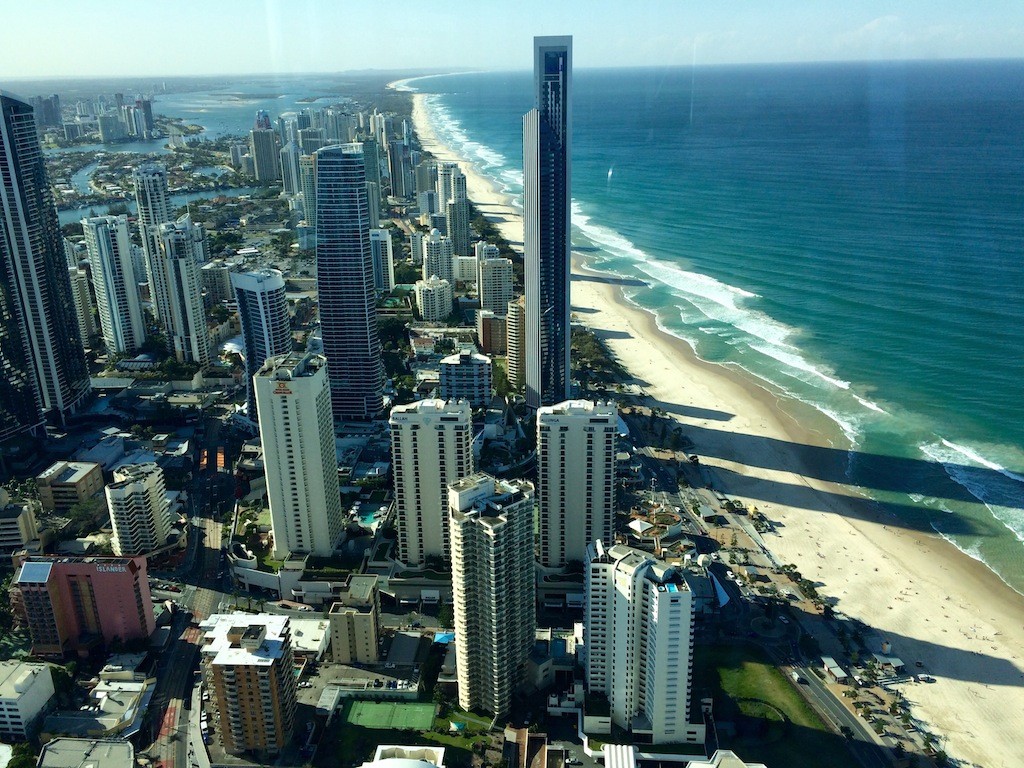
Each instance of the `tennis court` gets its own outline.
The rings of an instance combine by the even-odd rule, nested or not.
[[[431,703],[382,702],[374,701],[352,701],[347,704],[344,714],[345,721],[350,724],[373,729],[428,730],[434,725],[435,705]]]

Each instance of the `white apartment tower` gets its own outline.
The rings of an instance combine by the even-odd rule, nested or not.
[[[254,385],[274,540],[274,556],[281,559],[291,553],[330,556],[342,532],[343,527],[331,404],[326,361],[323,356],[291,353],[268,359],[254,377]]]
[[[455,254],[451,239],[441,233],[436,229],[432,229],[429,234],[423,241],[423,250],[422,269],[423,279],[427,280],[434,275],[445,280],[454,285],[454,270],[453,263]]]
[[[693,596],[681,573],[648,553],[617,544],[606,550],[599,540],[589,545],[585,570],[585,606],[586,680],[589,691],[608,697],[613,723],[652,743],[701,743],[704,738],[704,725],[689,724],[689,711],[693,640]]]
[[[469,403],[428,399],[396,407],[391,411],[390,422],[399,560],[411,566],[423,566],[429,556],[450,560],[448,517],[448,486],[471,474],[473,469],[471,409]]]
[[[514,692],[523,679],[524,668],[535,639],[535,584],[533,564],[533,488],[528,482],[499,480],[484,474],[474,474],[450,486],[449,497],[459,704],[466,710],[481,709],[495,715],[507,713]]]
[[[210,342],[202,296],[201,266],[206,252],[205,233],[201,225],[194,224],[187,214],[175,222],[162,224],[157,229],[159,254],[153,265],[155,273],[160,275],[153,298],[166,333],[168,349],[179,362],[196,363],[204,367],[210,364]]]
[[[443,400],[466,400],[472,408],[485,408],[490,404],[492,388],[492,364],[489,356],[468,352],[461,352],[443,358],[440,362],[440,392]]]
[[[449,199],[444,209],[447,235],[451,238],[455,254],[468,257],[471,253],[470,239],[470,207],[466,187],[466,178],[457,166],[452,172],[450,178],[450,192]]]
[[[513,299],[513,265],[511,260],[498,256],[498,248],[485,242],[483,249],[478,242],[477,247],[477,288],[480,308],[503,315],[507,310],[508,303]]]
[[[525,356],[526,352],[526,311],[525,296],[521,296],[508,303],[507,309],[506,332],[506,347],[507,375],[510,385],[516,390],[522,390],[525,384],[526,368]]]
[[[237,304],[243,334],[247,392],[247,414],[253,421],[257,419],[253,377],[268,358],[289,353],[292,349],[292,342],[285,283],[281,272],[269,268],[247,273],[230,273],[230,281]]]
[[[157,296],[166,295],[164,271],[157,268],[156,263],[159,257],[158,234],[159,225],[173,221],[173,210],[171,206],[166,167],[158,163],[144,163],[135,169],[133,173],[139,230],[143,246],[143,254],[146,274],[144,278],[148,281],[155,315],[158,321],[165,322],[161,309],[157,302]]]
[[[614,541],[615,497],[615,461],[618,411],[614,404],[577,400],[539,408],[537,412],[537,440],[538,562],[546,568],[560,568],[571,562],[583,562],[588,546],[594,540]]]
[[[418,280],[414,285],[414,293],[418,310],[422,319],[428,322],[441,322],[451,315],[453,307],[453,295],[450,282],[435,275],[426,280]]]
[[[113,530],[112,548],[115,556],[132,556],[145,554],[166,544],[171,534],[173,519],[166,493],[163,471],[154,462],[134,465],[128,465],[114,472],[114,482],[105,487],[105,494]]]
[[[390,231],[384,228],[369,230],[370,246],[373,263],[373,276],[375,290],[382,292],[391,292],[395,286],[393,248]]]
[[[82,224],[88,251],[96,296],[96,301],[104,343],[108,354],[132,355],[145,341],[145,324],[132,261],[132,247],[128,227],[127,217],[122,215],[87,218],[82,220]]]

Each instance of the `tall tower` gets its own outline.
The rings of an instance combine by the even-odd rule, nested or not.
[[[468,256],[472,254],[470,243],[470,211],[466,185],[466,177],[457,166],[453,170],[450,177],[450,197],[444,209],[447,233],[452,241],[454,253],[459,256]]]
[[[36,121],[31,105],[0,90],[0,273],[0,313],[3,373],[2,395],[0,434],[34,428],[38,423],[34,399],[48,420],[60,424],[76,410],[90,391],[90,379],[78,326],[62,236],[38,138]]]
[[[253,377],[268,358],[289,353],[292,349],[292,340],[288,312],[285,282],[280,271],[269,269],[263,269],[247,273],[231,273],[230,280],[237,303],[243,334],[247,392],[247,415],[254,421],[258,420],[253,381]]]
[[[165,545],[171,533],[172,517],[166,494],[163,470],[153,462],[127,466],[114,472],[114,482],[104,488],[113,531],[111,543],[114,554],[118,556],[142,555]]]
[[[166,319],[161,313],[161,308],[156,297],[167,294],[165,275],[156,266],[159,252],[158,239],[159,225],[173,221],[173,212],[171,206],[166,167],[158,163],[144,163],[134,170],[133,177],[138,214],[138,225],[143,247],[145,268],[155,315],[159,322],[166,323]]]
[[[286,195],[297,195],[301,190],[301,183],[299,163],[301,152],[297,144],[293,141],[289,141],[279,152],[283,190]]]
[[[104,216],[83,219],[82,224],[88,250],[103,338],[108,354],[133,354],[145,340],[145,327],[140,299],[132,262],[132,248],[126,216]]]
[[[514,274],[513,265],[510,259],[500,257],[497,252],[497,248],[487,243],[485,249],[477,248],[477,292],[481,309],[503,315],[506,313],[508,304],[513,298],[513,286]],[[481,251],[486,255],[481,258]]]
[[[275,557],[282,558],[291,553],[330,556],[342,532],[343,524],[337,468],[337,463],[326,362],[323,356],[292,353],[268,359],[254,378],[261,442],[263,446]]]
[[[525,384],[526,376],[525,370],[526,366],[526,305],[524,295],[508,302],[507,312],[506,333],[507,375],[509,383],[514,390],[521,391]]]
[[[534,39],[535,108],[524,116],[524,242],[526,313],[526,401],[533,408],[568,400],[570,373],[570,268],[571,252],[570,229],[571,205],[571,81],[572,37],[538,37]]]
[[[154,295],[154,304],[158,307],[165,329],[168,348],[179,362],[188,362],[206,366],[210,364],[210,343],[202,297],[201,258],[205,250],[205,232],[200,225],[194,224],[187,214],[173,223],[162,224],[156,229],[159,252],[154,268],[164,287],[164,293]]]
[[[268,184],[281,178],[277,137],[277,132],[270,129],[253,129],[250,133],[250,150],[253,158],[256,180],[262,184]]]
[[[448,486],[471,474],[473,470],[471,407],[468,403],[428,399],[392,408],[390,422],[399,560],[411,566],[423,566],[427,557],[450,559],[448,523]]]
[[[702,743],[705,736],[704,724],[689,724],[693,639],[693,594],[679,570],[645,552],[617,544],[606,549],[600,540],[588,546],[585,570],[585,593],[584,638],[587,650],[586,677],[589,692],[606,695],[614,724],[646,738],[653,744],[677,742]]]
[[[316,153],[317,235],[316,250],[320,316],[324,350],[327,359],[333,410],[336,419],[360,420],[372,418],[383,409],[383,369],[378,330],[372,259],[369,238],[369,220],[363,152],[360,144],[346,144],[321,149]]]
[[[453,263],[455,253],[451,239],[441,233],[436,229],[432,229],[426,239],[423,240],[423,260],[422,271],[423,281],[435,276],[455,285]]]
[[[453,570],[454,617],[457,651],[459,705],[466,709],[480,709],[501,716],[508,711],[513,693],[523,680],[524,668],[535,639],[535,581],[532,550],[533,488],[528,482],[499,480],[484,474],[474,474],[452,485],[449,490],[450,528]]]
[[[615,489],[615,444],[618,418],[616,408],[613,404],[576,400],[539,408],[537,412],[537,492],[539,530],[538,559],[543,567],[560,568],[571,562],[582,563],[586,555],[587,546],[595,540],[614,541]]]
[[[371,251],[373,262],[374,285],[376,290],[384,292],[389,292],[394,289],[395,284],[394,269],[393,248],[390,231],[385,228],[371,228],[369,232]]]

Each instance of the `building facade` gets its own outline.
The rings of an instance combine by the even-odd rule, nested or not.
[[[89,255],[98,312],[105,346],[109,355],[133,355],[145,341],[146,334],[141,302],[135,278],[127,216],[94,217],[83,219],[82,224]]]
[[[689,723],[693,638],[693,596],[680,571],[647,553],[617,544],[606,550],[601,541],[590,544],[585,569],[585,606],[586,680],[589,692],[607,696],[613,723],[631,732],[638,739],[652,743],[704,742],[704,726]]]
[[[10,742],[26,741],[34,736],[39,721],[55,693],[50,665],[14,660],[0,662],[0,739]]]
[[[508,303],[506,321],[506,344],[507,376],[510,384],[513,389],[520,391],[526,386],[526,301],[524,295]]]
[[[331,638],[332,659],[335,663],[348,664],[376,664],[379,660],[379,644],[381,637],[381,615],[378,577],[372,574],[362,575],[353,574],[349,578],[345,589],[338,596],[338,600],[331,605],[328,614]]]
[[[0,275],[0,358],[4,371],[0,385],[0,437],[38,430],[41,414],[52,423],[63,425],[66,418],[76,412],[90,392],[90,380],[77,320],[61,230],[38,136],[33,107],[12,95],[0,90]]]
[[[174,522],[166,492],[163,470],[154,463],[133,464],[114,471],[114,482],[106,486],[105,494],[113,531],[111,543],[114,554],[118,556],[143,555],[168,544]]]
[[[422,241],[423,252],[422,261],[422,276],[425,281],[435,276],[454,285],[453,261],[455,253],[451,239],[441,233],[438,229],[434,228],[429,233]]]
[[[538,561],[546,568],[561,568],[571,562],[582,563],[586,556],[588,545],[595,540],[614,541],[615,524],[615,462],[618,415],[614,404],[577,400],[539,408],[537,412],[537,445]]]
[[[234,613],[213,615],[199,626],[204,633],[201,648],[203,676],[219,716],[220,733],[225,751],[231,754],[251,752],[261,756],[276,756],[291,741],[297,704],[297,686],[293,670],[294,661],[288,617],[274,615]]]
[[[174,221],[168,185],[166,167],[159,163],[143,163],[132,172],[137,206],[138,226],[143,246],[143,255],[147,280],[152,301],[154,314],[159,322],[165,323],[157,297],[166,295],[166,276],[163,270],[158,268],[159,250],[158,230],[160,225]]]
[[[524,116],[524,249],[526,308],[526,401],[532,408],[561,402],[569,398],[570,374],[570,280],[571,154],[572,108],[571,93],[572,37],[538,37],[534,39],[534,109]]]
[[[414,294],[421,319],[427,322],[442,322],[451,315],[453,307],[453,294],[451,285],[448,280],[434,276],[425,280],[418,280],[414,285]]]
[[[439,558],[447,561],[451,558],[448,525],[448,486],[473,473],[471,408],[467,402],[446,402],[442,400],[429,399],[393,407],[390,418],[396,521],[398,536],[398,560],[412,566],[425,566],[428,558]]]
[[[281,179],[277,132],[268,128],[258,128],[250,131],[250,151],[253,161],[256,181],[262,184],[269,184]]]
[[[153,267],[160,278],[152,282],[159,286],[153,298],[166,334],[167,348],[179,362],[197,364],[204,367],[211,363],[210,340],[202,297],[201,268],[206,250],[205,233],[201,225],[194,224],[187,214],[175,222],[162,224],[157,228],[158,254]]]
[[[258,419],[253,378],[268,358],[292,352],[292,341],[285,282],[280,270],[263,269],[252,272],[231,274],[230,279],[238,310],[243,335],[247,394],[247,415],[254,421]]]
[[[487,407],[490,403],[492,390],[492,366],[490,357],[476,353],[462,352],[442,358],[440,362],[440,393],[442,399],[451,401],[466,400],[474,409]]]
[[[33,656],[60,657],[75,651],[85,653],[96,647],[108,645],[116,640],[122,642],[148,639],[156,629],[145,558],[90,557],[86,558],[31,556],[24,561],[16,572],[12,585],[25,617],[32,640]]]
[[[390,230],[373,228],[369,230],[370,245],[373,264],[373,272],[374,286],[377,291],[390,293],[395,287],[393,248]]]
[[[502,715],[508,711],[513,694],[523,681],[524,669],[535,639],[535,584],[533,564],[533,488],[529,483],[498,480],[483,474],[474,474],[450,486],[449,495],[453,585],[459,703],[464,709]]]
[[[499,314],[505,314],[509,303],[513,298],[513,281],[514,277],[512,260],[505,258],[487,256],[477,259],[477,285],[480,308]]]
[[[383,408],[383,368],[378,328],[372,261],[369,239],[370,226],[363,149],[358,143],[322,148],[316,154],[317,192],[317,279],[322,336],[328,367],[334,416],[339,420],[365,420],[376,416]]]
[[[325,357],[300,353],[268,358],[254,378],[254,384],[274,542],[274,556],[279,559],[291,554],[332,555],[343,530],[343,524],[327,365]]]
[[[102,468],[100,464],[92,462],[58,461],[51,465],[35,478],[40,501],[43,511],[49,513],[67,513],[75,505],[92,498],[103,491],[104,486]]]

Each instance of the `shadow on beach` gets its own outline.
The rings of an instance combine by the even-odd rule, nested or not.
[[[609,276],[608,277],[589,274],[584,274],[574,273],[571,278],[573,282],[590,282],[610,285],[623,286],[632,286],[647,287],[648,283],[640,279]]]

